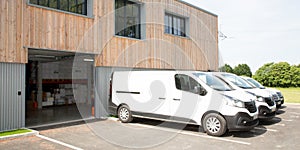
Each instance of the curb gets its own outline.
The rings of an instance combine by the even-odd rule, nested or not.
[[[115,121],[119,121],[119,119],[114,117],[108,117],[107,120]]]
[[[283,106],[284,104],[291,105],[295,105],[300,106],[300,103],[284,103]]]
[[[11,135],[7,136],[0,137],[0,141],[8,140],[18,138],[24,137],[33,136],[39,135],[39,132],[34,130],[25,128],[26,129],[32,131],[30,132],[24,133]]]

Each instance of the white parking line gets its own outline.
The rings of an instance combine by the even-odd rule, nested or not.
[[[290,112],[291,114],[300,115],[300,113],[296,112]]]
[[[274,132],[278,132],[278,130],[270,129],[258,127],[256,127],[253,129],[261,130]]]
[[[290,118],[300,118],[298,115],[291,115]]]
[[[49,141],[54,143],[59,144],[66,147],[76,150],[84,150],[82,149],[69,144],[56,140],[42,135],[35,135],[38,137]]]
[[[199,134],[183,131],[181,132],[180,133],[180,134],[189,135],[201,137],[206,138],[218,140],[229,142],[241,144],[246,145],[251,145],[251,143],[240,141],[228,139],[216,137],[205,135],[201,135],[198,133]]]
[[[235,140],[228,139],[216,137],[206,135],[202,135],[198,133],[194,133],[186,131],[181,131],[174,129],[169,129],[161,127],[157,127],[156,125],[155,127],[148,125],[138,124],[132,123],[128,123],[131,125],[142,127],[148,128],[155,129],[168,132],[174,132],[180,134],[194,136],[205,138],[219,140],[219,141],[223,141],[235,143],[246,145],[251,145],[251,143]]]
[[[277,126],[281,126],[284,127],[285,125],[286,124],[282,124],[278,123],[273,125]]]
[[[282,121],[292,122],[294,120],[286,119],[282,119]]]

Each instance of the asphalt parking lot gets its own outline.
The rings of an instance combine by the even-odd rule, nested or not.
[[[8,140],[0,141],[0,149],[79,149],[131,149],[135,148],[150,149],[294,149],[299,149],[300,145],[300,128],[299,124],[300,110],[300,105],[294,104],[286,104],[284,107],[277,111],[277,116],[269,122],[262,122],[259,126],[248,132],[230,132],[222,137],[215,137],[209,136],[202,132],[202,129],[197,126],[191,125],[186,126],[182,124],[150,120],[148,119],[136,119],[133,123],[125,124],[110,119],[106,120],[96,121],[84,124],[45,130],[40,130],[40,135],[36,136],[26,137]]]

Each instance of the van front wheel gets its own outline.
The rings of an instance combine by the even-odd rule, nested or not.
[[[130,110],[128,106],[124,105],[122,105],[118,110],[118,117],[120,121],[124,123],[128,123],[132,121],[133,120],[131,111]]]
[[[227,130],[226,120],[220,115],[216,113],[211,113],[209,114],[208,114],[204,117],[202,125],[203,125],[204,130],[208,135],[217,136],[222,136]]]

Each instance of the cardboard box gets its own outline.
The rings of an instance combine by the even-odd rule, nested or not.
[[[57,100],[61,99],[62,95],[61,97],[61,94],[55,94],[55,100]]]
[[[47,101],[52,102],[54,101],[54,97],[49,97],[48,96]]]
[[[46,92],[46,98],[47,98],[51,97],[51,93],[50,92]]]

